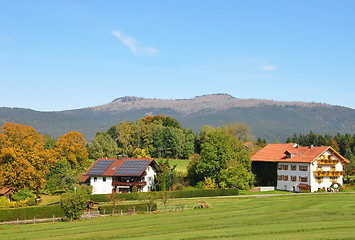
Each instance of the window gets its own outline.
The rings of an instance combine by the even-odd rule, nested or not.
[[[300,165],[299,168],[300,171],[307,171],[308,170],[308,166],[302,165]]]
[[[323,167],[317,167],[317,171],[323,171]]]
[[[308,182],[308,177],[301,177],[300,175],[299,180],[301,182]]]
[[[323,177],[317,177],[316,179],[318,183],[324,182],[323,181]]]
[[[336,167],[331,167],[331,171],[336,171]]]
[[[288,170],[288,165],[283,165],[283,169],[286,170]]]
[[[337,177],[330,177],[330,181],[333,182],[337,182]]]
[[[278,175],[278,180],[282,180],[282,175]]]
[[[284,181],[288,181],[288,175],[284,175]]]
[[[94,177],[94,182],[97,182],[97,177]]]
[[[296,176],[291,176],[291,181],[296,181],[297,180]]]
[[[282,169],[282,165],[280,163],[278,166],[278,170],[281,170]]]
[[[106,177],[103,177],[103,182],[106,182]]]
[[[296,165],[291,165],[291,170],[296,170]]]

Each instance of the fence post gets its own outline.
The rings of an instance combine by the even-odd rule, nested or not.
[[[149,209],[147,204],[147,214],[149,214]]]
[[[35,225],[35,216],[34,218],[34,227]]]
[[[104,210],[104,216],[105,214],[105,208]]]
[[[123,214],[122,209],[121,211],[121,217]]]
[[[133,208],[133,215],[135,215],[135,205]]]
[[[112,209],[112,216],[114,216],[114,209]]]
[[[54,214],[53,216],[53,225],[54,223]]]
[[[18,223],[19,225],[18,221],[18,217],[17,220],[17,229],[18,227]]]

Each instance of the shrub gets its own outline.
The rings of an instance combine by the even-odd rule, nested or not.
[[[206,208],[210,208],[211,207],[210,204],[209,204],[206,202],[199,200],[201,201],[198,201],[194,207],[194,209]]]
[[[0,208],[8,208],[10,204],[10,202],[5,196],[1,196],[0,199]]]
[[[69,192],[68,192],[62,195],[61,200],[61,207],[62,207],[66,217],[68,218],[75,219],[73,220],[80,218],[83,212],[86,208],[87,206],[88,196],[86,192],[84,191],[80,191],[80,189],[79,189],[75,192],[77,193]]]
[[[12,199],[17,202],[18,201],[26,201],[26,203],[28,206],[32,206],[35,205],[36,201],[35,202],[36,196],[27,188],[25,188],[20,190],[12,196]],[[22,206],[24,202],[17,204],[20,206]]]
[[[45,218],[52,218],[53,216],[58,217],[63,217],[65,216],[63,211],[59,204],[55,205],[47,206],[38,206],[30,207],[16,208],[0,209],[0,222],[9,221],[24,220],[33,219],[34,217],[38,219]]]

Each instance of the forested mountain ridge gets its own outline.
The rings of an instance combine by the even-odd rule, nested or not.
[[[110,127],[122,121],[134,121],[149,115],[161,115],[170,116],[178,120],[184,128],[190,128],[197,133],[203,125],[210,125],[216,127],[232,122],[243,122],[249,126],[252,134],[265,139],[270,142],[278,141],[283,142],[295,133],[307,133],[311,131],[322,134],[355,133],[355,109],[318,103],[292,102],[285,102],[268,100],[246,99],[238,99],[226,94],[213,94],[187,99],[173,100],[151,99],[132,97],[124,97],[116,99],[110,103],[90,108],[53,112],[41,112],[28,109],[14,108],[0,108],[0,125],[8,121],[33,126],[39,133],[47,133],[56,138],[65,133],[72,131],[80,131],[89,142],[98,131],[105,131]]]

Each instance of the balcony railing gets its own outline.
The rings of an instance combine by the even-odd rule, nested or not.
[[[321,160],[317,160],[317,164],[320,165],[334,165],[338,164],[339,160],[334,160],[326,159],[328,160],[324,159],[319,159]]]
[[[138,181],[140,182],[112,182],[112,186],[145,186],[146,184],[146,182],[142,181]]]
[[[314,176],[318,177],[319,176],[341,176],[343,173],[343,171],[313,171],[314,175]]]

